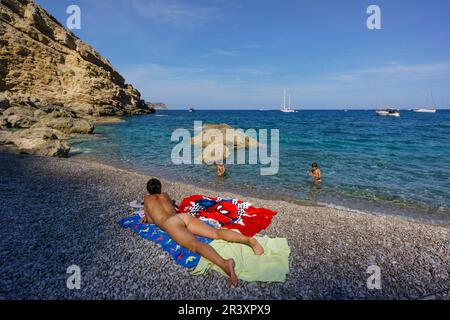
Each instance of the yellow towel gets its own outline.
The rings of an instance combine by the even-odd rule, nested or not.
[[[264,237],[255,237],[264,248],[265,252],[263,256],[256,256],[250,246],[235,243],[231,243],[221,240],[215,240],[209,244],[225,259],[233,258],[235,262],[235,270],[239,279],[250,282],[256,281],[265,282],[284,282],[289,271],[289,263],[288,258],[290,253],[290,249],[286,239],[282,238],[272,239],[266,236]],[[219,267],[213,264],[208,260],[202,257],[197,266],[192,272],[193,275],[201,275],[212,269],[224,275],[226,275]]]

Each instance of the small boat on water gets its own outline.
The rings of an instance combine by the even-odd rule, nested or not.
[[[189,112],[191,113],[195,111],[194,110],[193,108],[189,108],[188,111]]]
[[[436,113],[437,111],[436,109],[432,108],[417,108],[419,109],[414,109],[413,112],[420,113]]]
[[[297,111],[293,109],[291,107],[291,98],[289,95],[289,102],[287,106],[286,103],[286,89],[284,89],[283,102],[282,106],[280,111],[284,113],[294,113]]]
[[[429,90],[429,95],[427,98],[427,107],[423,107],[411,110],[414,112],[419,113],[435,113],[437,112],[435,100],[433,94],[431,90]],[[430,105],[430,99],[431,101],[431,108]]]
[[[379,109],[381,110],[377,110],[376,113],[377,116],[383,116],[396,117],[400,117],[400,111],[395,109]]]

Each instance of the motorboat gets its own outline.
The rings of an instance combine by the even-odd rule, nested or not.
[[[396,117],[400,117],[400,111],[395,109],[381,109],[376,111],[377,116],[383,116]]]

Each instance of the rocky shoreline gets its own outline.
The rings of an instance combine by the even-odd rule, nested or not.
[[[0,246],[0,299],[253,299],[450,299],[450,229],[446,226],[438,226],[391,216],[378,216],[329,208],[304,206],[286,202],[247,197],[243,198],[257,206],[266,207],[279,212],[263,235],[287,238],[291,249],[290,272],[285,283],[246,283],[241,281],[238,288],[230,288],[227,279],[213,272],[199,277],[192,276],[187,269],[180,267],[157,246],[118,226],[117,219],[131,214],[130,202],[141,198],[145,193],[145,183],[150,176],[76,158],[48,158],[0,152],[0,196],[2,216]],[[191,194],[220,195],[207,189],[163,180],[164,188],[177,202]],[[67,267],[74,264],[81,266],[82,282],[80,291],[66,289]],[[367,268],[372,265],[380,266],[382,289],[370,290],[367,286]],[[243,197],[236,194],[221,192],[220,197]]]
[[[140,92],[131,85],[125,83],[125,79],[114,68],[109,61],[88,44],[84,42],[62,25],[52,16],[32,0],[3,0],[0,4],[0,144],[14,145],[23,153],[47,156],[66,156],[70,149],[67,140],[74,134],[91,134],[94,129],[93,123],[105,118],[154,113],[154,107],[160,107],[164,104],[146,103],[141,97]]]

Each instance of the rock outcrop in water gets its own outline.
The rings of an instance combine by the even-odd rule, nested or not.
[[[126,84],[124,79],[113,67],[108,60],[100,55],[94,48],[82,41],[64,27],[54,18],[32,0],[1,0],[0,8],[0,129],[17,128],[30,130],[22,132],[22,136],[28,134],[32,137],[37,137],[34,133],[45,128],[58,131],[55,137],[76,133],[92,133],[94,127],[89,121],[96,117],[146,114],[152,112],[140,97],[140,93],[130,85]],[[23,152],[38,153],[36,148],[23,148]],[[65,155],[59,150],[55,152],[42,152],[49,155]],[[45,139],[50,142],[56,139]]]
[[[204,124],[200,133],[191,139],[191,144],[202,149],[201,157],[203,162],[210,164],[221,162],[228,158],[231,154],[233,152],[238,149],[243,149],[256,148],[260,145],[257,139],[248,135],[242,130],[238,130],[226,124]]]

